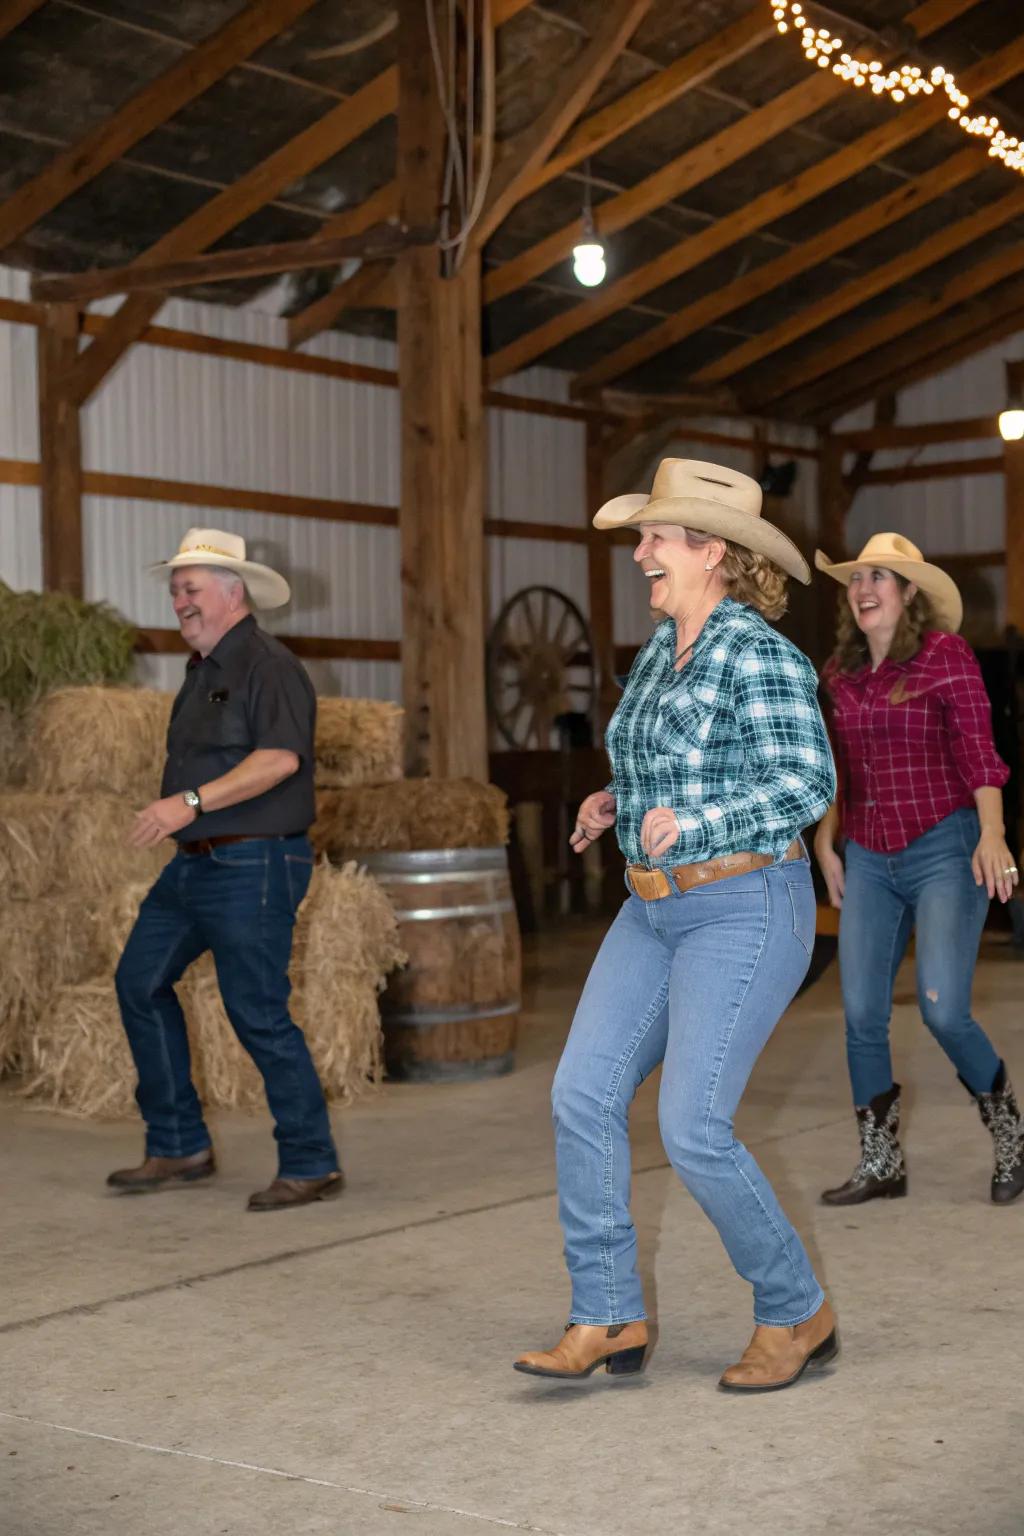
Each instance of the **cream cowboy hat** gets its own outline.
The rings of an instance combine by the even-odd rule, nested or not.
[[[148,567],[148,574],[160,577],[173,570],[190,566],[203,566],[221,568],[237,573],[243,580],[256,608],[266,610],[281,607],[290,600],[289,582],[270,567],[247,560],[245,539],[222,530],[193,528],[185,534],[177,553],[169,559]]]
[[[848,585],[852,571],[859,566],[868,566],[890,570],[915,584],[930,600],[936,628],[952,633],[959,632],[963,616],[963,606],[960,592],[951,577],[939,567],[925,561],[919,548],[903,536],[892,533],[880,533],[871,537],[855,559],[831,564],[821,550],[815,552],[815,564],[818,569],[844,585]]]
[[[592,520],[595,528],[608,529],[654,523],[675,524],[696,531],[715,535],[768,558],[788,574],[809,585],[811,571],[796,545],[776,527],[761,518],[762,492],[756,480],[729,468],[696,460],[663,458],[656,472],[650,496],[640,493],[617,496],[603,505]]]

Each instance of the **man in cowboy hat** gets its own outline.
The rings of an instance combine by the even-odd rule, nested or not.
[[[279,1149],[279,1172],[269,1188],[251,1196],[249,1210],[265,1211],[310,1203],[339,1194],[343,1185],[323,1094],[304,1037],[288,1015],[289,969],[295,914],[308,888],[314,862],[307,831],[314,818],[313,762],[316,698],[308,676],[295,656],[258,626],[252,610],[282,607],[290,598],[289,584],[277,572],[247,559],[244,539],[216,529],[190,529],[174,557],[149,569],[168,581],[179,628],[192,653],[171,714],[161,796],[138,813],[131,841],[142,849],[172,838],[179,848],[143,902],[117,969],[115,986],[138,1075],[137,1100],[146,1125],[146,1156],[140,1166],[111,1173],[107,1184],[122,1192],[146,1192],[204,1181],[215,1173],[214,1153],[191,1076],[187,1031],[173,987],[193,960],[212,950],[228,1019],[262,1074]]]

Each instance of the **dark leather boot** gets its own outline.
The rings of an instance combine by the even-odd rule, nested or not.
[[[288,1179],[278,1178],[265,1190],[255,1193],[250,1197],[247,1208],[251,1211],[266,1211],[286,1209],[335,1198],[342,1193],[344,1182],[342,1172],[334,1172],[321,1178],[311,1179]]]
[[[216,1173],[216,1163],[212,1149],[208,1148],[188,1157],[176,1158],[146,1157],[143,1163],[137,1167],[118,1170],[111,1173],[106,1180],[107,1186],[123,1193],[142,1193],[155,1192],[168,1187],[189,1185],[208,1179]]]
[[[967,1088],[977,1102],[981,1119],[993,1139],[995,1159],[991,1187],[991,1199],[993,1203],[1003,1204],[1013,1202],[1024,1190],[1024,1125],[1004,1063],[1001,1062],[990,1092],[978,1094]]]
[[[639,1374],[645,1364],[649,1339],[646,1321],[610,1325],[568,1325],[561,1341],[550,1351],[527,1352],[514,1362],[514,1369],[528,1374],[561,1379],[588,1377],[602,1365],[610,1376]]]
[[[861,1144],[861,1158],[851,1177],[842,1186],[822,1192],[822,1203],[835,1206],[855,1205],[877,1198],[900,1198],[908,1192],[905,1161],[898,1137],[900,1117],[900,1085],[894,1083],[889,1090],[875,1097],[867,1107],[856,1107],[856,1114]]]

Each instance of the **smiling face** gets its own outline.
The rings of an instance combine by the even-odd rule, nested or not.
[[[641,567],[649,583],[649,599],[652,608],[678,620],[685,617],[704,592],[721,580],[706,568],[709,562],[716,568],[726,548],[721,540],[714,540],[703,546],[694,547],[688,542],[686,529],[673,524],[651,524],[643,526],[634,559]]]
[[[245,599],[245,590],[240,581],[226,583],[221,574],[210,567],[195,566],[176,569],[170,576],[170,593],[181,633],[190,648],[205,656],[211,652],[219,641],[249,611]]]
[[[852,570],[847,588],[847,600],[858,628],[869,638],[891,641],[906,606],[913,598],[917,590],[915,584],[903,582],[889,569],[859,564]]]

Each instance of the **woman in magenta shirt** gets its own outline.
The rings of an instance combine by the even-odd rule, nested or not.
[[[894,1082],[889,1037],[894,978],[914,931],[918,998],[924,1020],[976,1102],[995,1143],[992,1201],[1008,1203],[1024,1191],[1024,1128],[1005,1065],[971,1012],[973,974],[989,901],[995,895],[1006,902],[1019,876],[1005,839],[1001,792],[1009,773],[994,747],[989,704],[976,658],[959,634],[963,603],[952,579],[899,534],[871,537],[856,560],[832,565],[819,550],[815,564],[847,588],[835,650],[824,671],[841,794],[819,827],[814,846],[834,906],[841,909],[839,951],[849,1069],[861,1141],[861,1158],[849,1181],[822,1196],[827,1204],[844,1205],[906,1194],[906,1168],[899,1140],[900,1086]],[[845,850],[839,853],[840,807]]]

